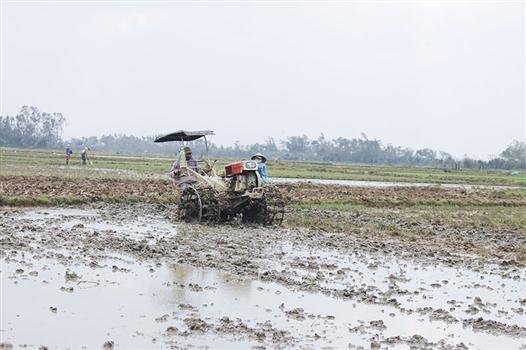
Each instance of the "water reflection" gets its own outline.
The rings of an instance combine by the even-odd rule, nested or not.
[[[205,270],[182,264],[168,264],[167,269],[169,273],[169,278],[172,282],[171,296],[166,302],[173,304],[187,303],[198,305],[202,303],[216,303],[220,305],[226,305],[231,300],[248,300],[252,294],[253,288],[253,281],[246,279],[239,279],[227,273],[215,270]],[[215,297],[211,301],[208,292],[214,291]]]

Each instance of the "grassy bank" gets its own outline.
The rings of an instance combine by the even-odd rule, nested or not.
[[[312,226],[320,227],[326,230],[342,232],[357,225],[353,218],[362,215],[368,215],[383,219],[391,224],[382,224],[374,229],[385,230],[394,227],[396,220],[402,218],[419,224],[440,225],[451,225],[458,227],[473,229],[488,229],[507,230],[519,232],[526,230],[526,215],[524,207],[513,207],[498,205],[472,206],[465,206],[455,205],[449,206],[423,205],[393,208],[385,207],[370,207],[362,205],[346,204],[335,205],[331,203],[313,204],[302,203],[290,206],[299,210],[292,212],[289,218],[289,225]],[[339,216],[338,220],[332,220],[330,212],[350,214]]]
[[[341,234],[375,240],[379,246],[388,245],[392,242],[403,242],[409,246],[430,248],[430,255],[434,251],[445,251],[478,256],[510,264],[522,266],[526,265],[526,212],[523,207],[513,208],[502,206],[485,207],[481,206],[446,207],[428,206],[393,208],[377,208],[357,205],[341,207],[302,204],[296,209],[290,209],[285,218],[284,225],[292,229],[299,227],[308,227],[314,232],[322,231],[337,235]]]

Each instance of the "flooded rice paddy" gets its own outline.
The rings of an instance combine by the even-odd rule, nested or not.
[[[0,217],[1,257],[1,316],[0,335],[3,346],[63,348],[209,348],[213,349],[282,348],[321,349],[363,348],[526,349],[526,272],[524,268],[485,263],[472,257],[454,257],[445,250],[439,258],[419,251],[400,251],[367,239],[358,240],[327,234],[277,228],[187,225],[174,220],[174,207],[148,205],[98,205],[84,208],[64,208],[5,210]]]

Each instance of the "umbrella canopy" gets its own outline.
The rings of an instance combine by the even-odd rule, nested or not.
[[[178,141],[193,141],[202,137],[215,134],[212,130],[196,131],[188,131],[181,130],[156,138],[154,142],[157,143],[163,142]]]

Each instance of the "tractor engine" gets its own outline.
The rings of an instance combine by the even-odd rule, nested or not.
[[[251,192],[254,188],[259,187],[259,177],[257,173],[257,162],[250,160],[246,160],[229,164],[225,166],[225,177],[230,179],[230,190],[236,194],[242,194],[248,191]]]

